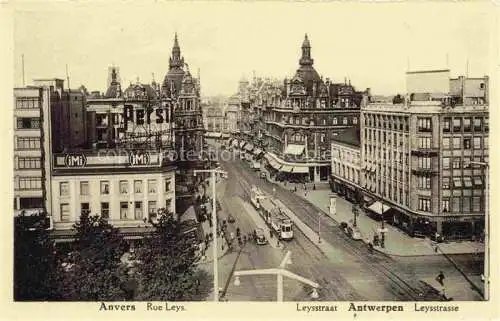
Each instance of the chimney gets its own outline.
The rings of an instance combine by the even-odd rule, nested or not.
[[[465,104],[465,78],[464,76],[460,76],[458,77],[459,79],[460,93],[462,104]]]

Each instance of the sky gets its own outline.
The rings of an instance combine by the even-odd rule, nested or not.
[[[257,76],[278,78],[293,77],[298,65],[304,33],[309,35],[315,67],[319,74],[336,82],[343,82],[346,76],[359,91],[369,87],[374,94],[393,94],[404,91],[405,71],[450,68],[452,76],[463,75],[468,71],[469,76],[478,77],[488,74],[495,54],[492,40],[493,6],[490,2],[447,3],[439,2],[412,3],[312,2],[145,2],[140,3],[88,1],[87,2],[30,4],[18,5],[14,15],[14,85],[22,85],[21,55],[24,55],[26,84],[34,78],[66,78],[66,63],[72,89],[83,84],[90,90],[106,91],[108,67],[114,64],[119,67],[123,87],[132,81],[151,82],[154,73],[155,81],[162,81],[167,71],[175,32],[178,33],[181,52],[194,76],[200,70],[202,94],[206,96],[235,94],[241,77],[251,78],[254,70]]]

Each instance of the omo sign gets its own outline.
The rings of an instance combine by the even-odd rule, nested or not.
[[[137,151],[139,152],[130,152],[129,155],[129,161],[130,165],[134,166],[149,165],[151,162],[151,157],[149,153],[147,152]]]
[[[67,154],[64,159],[64,163],[66,167],[82,167],[86,166],[87,163],[87,159],[85,155],[81,154]]]

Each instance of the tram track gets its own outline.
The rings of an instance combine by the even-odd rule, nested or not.
[[[416,280],[409,280],[394,271],[394,261],[386,255],[380,253],[370,254],[368,250],[352,244],[352,240],[348,239],[346,235],[339,230],[332,230],[328,233],[321,234],[323,238],[334,246],[339,246],[344,248],[348,253],[354,257],[368,270],[378,277],[382,279],[386,288],[401,300],[415,301],[430,300],[441,300],[441,297],[419,282],[418,285],[415,285]],[[244,191],[251,188],[249,182],[253,184],[260,185],[263,190],[271,195],[276,194],[276,197],[281,198],[292,211],[300,216],[302,221],[310,227],[316,226],[318,219],[318,211],[323,211],[312,204],[305,204],[303,200],[294,195],[286,195],[290,192],[278,185],[274,184],[259,184],[258,179],[249,173],[243,168],[238,168],[241,163],[233,166],[243,179],[237,181]],[[328,226],[339,226],[336,222],[322,220]],[[386,266],[389,264],[393,265],[392,267]],[[296,246],[301,246],[298,242]]]

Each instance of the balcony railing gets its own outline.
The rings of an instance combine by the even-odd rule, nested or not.
[[[417,148],[411,150],[411,154],[417,156],[438,156],[438,148]]]

